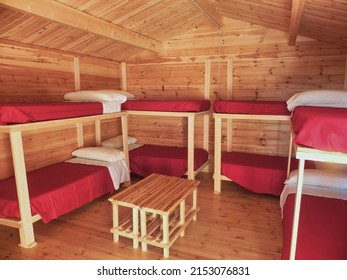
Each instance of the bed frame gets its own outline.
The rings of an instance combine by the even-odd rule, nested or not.
[[[176,112],[154,111],[146,111],[128,110],[124,112],[126,112],[130,115],[145,116],[177,117],[181,117],[187,118],[188,122],[188,141],[187,145],[188,151],[188,170],[186,174],[189,179],[195,179],[196,174],[197,174],[209,163],[207,162],[197,170],[194,170],[194,135],[195,121],[195,117],[199,116],[203,116],[204,120],[203,144],[203,148],[208,152],[208,146],[209,124],[209,111],[195,112]]]
[[[293,223],[292,230],[292,234],[289,259],[294,261],[296,254],[296,250],[298,230],[300,214],[301,202],[303,183],[305,163],[306,160],[335,163],[343,164],[347,164],[347,154],[338,152],[329,152],[295,145],[294,140],[293,142],[294,149],[296,153],[296,157],[299,161],[298,175],[297,184],[297,188],[294,208]],[[292,134],[292,138],[295,138],[294,134]]]
[[[215,120],[215,135],[214,142],[215,140],[214,159],[214,192],[217,194],[221,193],[221,181],[232,181],[229,178],[221,174],[221,167],[222,145],[222,120],[227,120],[227,152],[231,152],[232,148],[232,130],[231,128],[233,120],[251,120],[274,121],[281,121],[290,122],[290,116],[282,115],[262,115],[240,114],[214,113],[213,116]],[[290,162],[292,151],[292,137],[290,140],[289,147],[288,159],[287,176],[290,171]]]
[[[27,180],[24,154],[22,138],[22,132],[33,130],[54,130],[54,128],[62,129],[67,128],[76,127],[78,147],[83,147],[83,124],[94,122],[95,128],[96,145],[99,146],[101,142],[101,121],[104,120],[116,118],[121,118],[122,131],[123,139],[123,143],[127,143],[128,127],[128,120],[126,111],[107,114],[90,116],[46,121],[22,124],[8,125],[0,125],[0,133],[9,133],[10,139],[14,171],[21,220],[0,218],[0,225],[10,226],[19,229],[20,242],[19,246],[26,248],[30,248],[36,245],[33,227],[33,223],[41,219],[39,215],[32,216],[30,208],[30,203]],[[129,167],[128,147],[124,144],[125,161]]]

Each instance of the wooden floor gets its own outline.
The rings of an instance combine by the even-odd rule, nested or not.
[[[278,197],[251,193],[231,182],[222,182],[222,195],[213,194],[213,182],[211,173],[201,173],[195,178],[201,181],[198,191],[198,205],[200,209],[197,221],[193,221],[187,228],[185,237],[181,237],[171,246],[169,259],[185,259],[189,260],[200,259],[231,259],[254,260],[281,259],[282,235],[283,235],[281,217]],[[81,260],[90,259],[95,260],[99,259],[106,260],[117,259],[132,260],[149,259],[154,260],[163,258],[161,249],[148,245],[148,252],[142,252],[140,248],[133,249],[131,240],[120,237],[120,242],[114,244],[110,230],[112,223],[112,207],[107,195],[58,219],[46,224],[41,221],[35,222],[34,227],[37,245],[30,249],[25,249],[18,246],[19,239],[18,230],[0,225],[0,259],[33,259],[68,260],[77,259]],[[134,178],[133,182],[139,179]]]

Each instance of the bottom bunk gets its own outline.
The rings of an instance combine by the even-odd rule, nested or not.
[[[176,147],[153,145],[146,144],[129,151],[129,164],[132,173],[140,176],[145,177],[153,173],[163,174],[166,175],[180,177],[184,176],[188,170],[188,148],[184,147]],[[205,149],[194,148],[194,172],[197,173],[208,163],[208,153]]]
[[[124,182],[129,181],[129,172],[124,159],[113,163],[75,158],[69,161],[58,163],[32,171],[27,173],[28,190],[30,199],[29,203],[32,219],[32,223],[40,219],[46,223],[78,208],[105,194],[112,193],[119,188],[119,184]],[[20,232],[20,239],[25,238],[23,231],[21,219],[21,212],[18,200],[15,177],[11,177],[0,181],[0,224],[18,228]],[[21,244],[24,248],[23,244],[21,239]]]
[[[304,185],[301,201],[300,217],[298,231],[295,259],[304,260],[347,260],[347,218],[347,190],[340,187],[334,189],[327,187]],[[281,203],[284,233],[282,259],[289,259],[290,257],[293,217],[295,202],[296,185],[286,185],[281,196]]]
[[[221,161],[221,180],[231,180],[243,187],[254,192],[274,195],[279,196],[283,189],[283,182],[286,180],[288,172],[288,157],[280,156],[275,156],[256,154],[251,154],[239,152],[227,152],[222,154]],[[297,169],[297,160],[292,160],[291,163],[290,170]]]

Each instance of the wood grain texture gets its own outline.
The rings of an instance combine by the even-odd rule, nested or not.
[[[197,178],[201,183],[198,190],[198,205],[200,209],[197,220],[192,222],[186,230],[184,237],[178,238],[171,248],[169,259],[238,259],[243,260],[280,259],[283,232],[278,198],[270,196],[251,193],[230,182],[223,182],[223,195],[214,195],[211,174],[200,173]],[[110,230],[112,226],[112,207],[106,195],[66,215],[47,224],[40,221],[34,224],[37,246],[31,249],[25,249],[18,247],[18,237],[15,229],[0,226],[0,259],[8,260],[13,259],[60,259],[64,260],[87,259],[95,260],[100,259],[121,259],[130,260],[153,259],[162,259],[162,250],[149,246],[147,252],[142,252],[140,248],[133,249],[131,240],[122,237],[118,243],[113,242]],[[140,178],[133,177],[133,183]],[[125,211],[119,215],[126,215]]]

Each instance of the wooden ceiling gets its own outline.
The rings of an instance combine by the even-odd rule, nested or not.
[[[14,41],[20,43],[55,49],[82,55],[88,55],[122,61],[128,57],[145,49],[154,52],[159,52],[162,48],[163,43],[192,30],[199,30],[200,26],[213,26],[217,31],[219,26],[223,27],[223,17],[231,18],[280,30],[288,33],[288,45],[294,45],[298,34],[339,46],[347,48],[347,0],[193,0],[73,0],[0,0],[0,40],[9,42]]]

